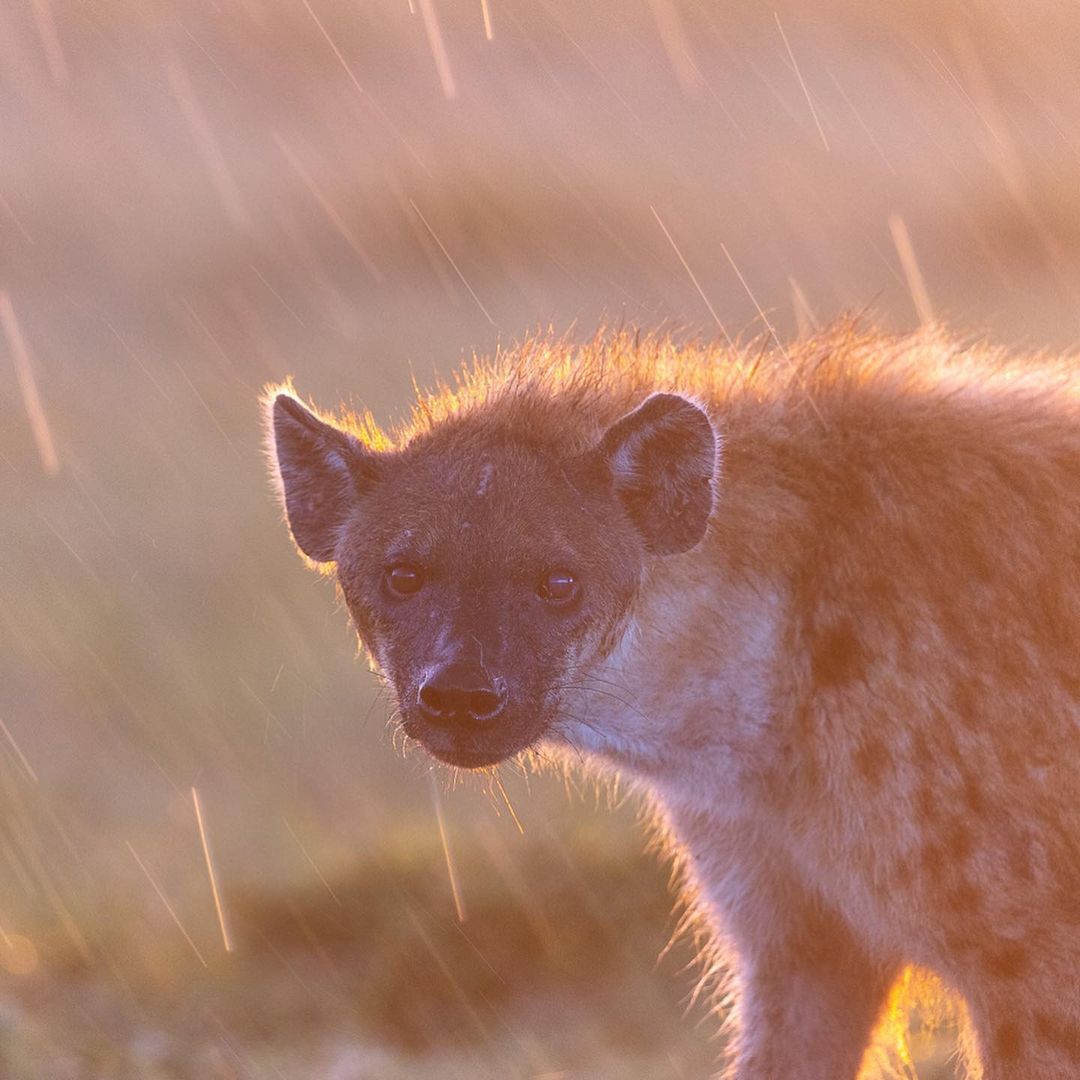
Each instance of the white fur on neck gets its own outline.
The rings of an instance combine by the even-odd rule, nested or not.
[[[696,574],[690,558],[676,575],[656,574],[645,588],[614,650],[600,664],[580,671],[574,681],[576,689],[562,694],[564,707],[552,742],[583,752],[647,784],[666,803],[722,815],[737,812],[745,780],[768,764],[760,759],[773,748],[766,732],[774,708],[779,630],[785,604],[775,590],[735,585],[724,591],[714,582],[687,584]]]

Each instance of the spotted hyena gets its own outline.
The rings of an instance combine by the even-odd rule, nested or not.
[[[736,1033],[728,1075],[743,1080],[855,1078],[896,977],[910,963],[930,969],[963,996],[972,1023],[973,1066],[991,1080],[1080,1077],[1080,364],[962,346],[937,333],[895,339],[841,328],[774,356],[618,336],[579,348],[537,341],[466,372],[458,389],[422,398],[408,427],[386,436],[367,419],[317,416],[285,385],[268,393],[272,453],[293,538],[309,560],[333,568],[364,647],[395,691],[404,733],[453,766],[485,768],[532,747],[568,751],[632,779],[653,803],[685,865],[688,888],[730,957]]]

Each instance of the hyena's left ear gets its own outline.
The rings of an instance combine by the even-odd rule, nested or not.
[[[704,536],[713,505],[718,466],[719,439],[705,411],[680,394],[656,393],[614,424],[602,438],[599,450],[608,468],[615,491],[652,554],[674,554],[693,548]]]
[[[270,435],[289,526],[296,543],[303,553],[316,562],[333,562],[341,528],[359,496],[377,479],[379,468],[378,455],[366,449],[355,436],[320,420],[288,393],[279,392],[269,400]]]

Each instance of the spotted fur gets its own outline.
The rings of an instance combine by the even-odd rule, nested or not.
[[[472,367],[456,387],[422,398],[409,425],[383,436],[367,418],[337,421],[373,453],[425,455],[424,493],[446,523],[463,517],[466,493],[505,503],[506,514],[483,518],[490,543],[526,547],[554,512],[545,482],[607,446],[608,486],[581,495],[598,524],[575,538],[633,564],[633,587],[616,592],[564,641],[531,694],[548,709],[533,741],[627,777],[645,791],[685,865],[688,894],[710,921],[731,965],[735,1033],[727,1075],[738,1080],[843,1080],[859,1073],[896,979],[912,963],[931,970],[963,997],[971,1022],[972,1072],[989,1080],[1060,1080],[1080,1076],[1080,364],[1075,357],[1011,356],[934,332],[892,338],[842,325],[789,351],[693,346],[616,334],[583,347],[539,339]],[[699,464],[669,470],[684,428],[619,437],[619,425],[656,392],[681,395],[707,413],[719,438],[711,480],[717,497],[704,538],[683,511],[702,506]],[[356,560],[346,521],[337,540],[338,575]],[[505,482],[511,467],[543,521],[515,502]],[[622,475],[638,494],[612,510]],[[695,546],[669,540],[686,520]],[[354,601],[362,638],[371,628],[362,602]],[[651,488],[650,469],[672,486]]]

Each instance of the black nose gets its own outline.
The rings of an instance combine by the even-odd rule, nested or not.
[[[506,689],[503,679],[489,677],[487,673],[474,664],[451,663],[436,670],[421,686],[418,693],[418,704],[429,719],[445,724],[463,720],[479,724],[491,722],[502,712],[506,699]]]

